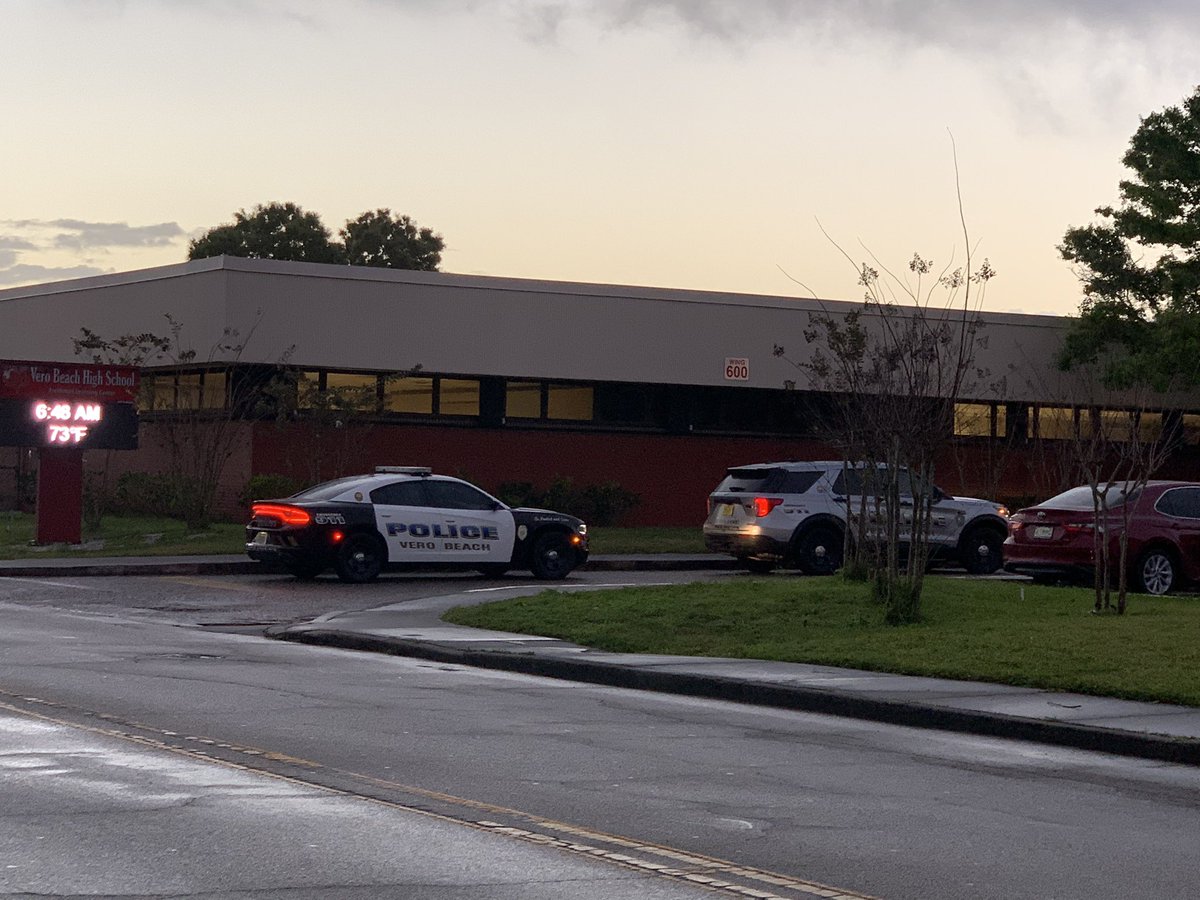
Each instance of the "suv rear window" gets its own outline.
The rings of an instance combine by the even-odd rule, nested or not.
[[[719,484],[714,493],[773,493],[800,494],[805,492],[814,485],[821,476],[820,471],[791,471],[779,468],[747,468],[728,470],[726,478]]]
[[[881,468],[873,472],[866,471],[862,469],[851,469],[839,473],[833,487],[833,494],[859,496],[864,492],[864,488],[878,495],[885,493],[887,482],[887,471]],[[912,490],[910,476],[907,470],[901,470],[898,475],[898,488],[900,496],[911,496]]]

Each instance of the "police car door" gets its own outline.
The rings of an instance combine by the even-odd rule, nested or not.
[[[432,536],[434,520],[428,507],[422,478],[413,478],[384,485],[371,491],[370,497],[374,507],[377,528],[387,545],[389,561],[395,563],[436,561],[441,559],[437,539]]]
[[[515,540],[515,525],[512,513],[495,499],[469,484],[455,480],[432,479],[425,482],[426,496],[439,527],[435,539],[441,547],[439,558],[447,562],[476,563],[508,562],[511,557]]]

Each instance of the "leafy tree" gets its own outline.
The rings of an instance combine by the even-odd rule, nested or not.
[[[1097,208],[1101,222],[1068,230],[1059,249],[1063,258],[1075,266],[1083,288],[1079,319],[1067,337],[1059,360],[1063,368],[1103,360],[1105,380],[1114,387],[1143,383],[1160,390],[1183,382],[1200,382],[1200,269],[1200,92],[1200,87],[1182,103],[1143,118],[1122,160],[1132,176],[1119,182],[1121,205]]]
[[[346,227],[339,232],[344,242],[347,260],[352,265],[370,266],[423,271],[437,271],[445,244],[442,236],[427,228],[419,228],[408,215],[394,214],[388,209],[382,208],[363,213],[355,219],[347,221]]]
[[[234,223],[215,227],[190,243],[188,258],[192,260],[222,255],[249,258],[329,263],[346,263],[345,247],[331,238],[331,233],[316,213],[306,212],[295,203],[272,203],[257,205],[249,215],[243,209],[234,214]]]

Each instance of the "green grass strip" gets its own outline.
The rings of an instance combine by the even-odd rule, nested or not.
[[[557,592],[452,610],[444,617],[455,624],[554,637],[608,651],[759,659],[811,663],[877,671],[1001,683],[1108,696],[1200,706],[1200,598],[1131,595],[1127,615],[1091,614],[1093,595],[1086,589],[1044,587],[1007,581],[972,581],[943,577],[927,578],[921,624],[898,627],[884,625],[882,609],[869,599],[868,587],[834,578],[781,577],[601,591]]]

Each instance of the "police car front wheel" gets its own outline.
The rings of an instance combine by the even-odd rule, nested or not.
[[[557,580],[565,578],[573,569],[576,555],[567,535],[560,532],[549,532],[538,537],[533,547],[530,568],[536,578],[546,580]]]
[[[369,535],[357,534],[347,538],[338,552],[335,564],[336,575],[343,581],[353,583],[364,583],[374,580],[379,574],[383,567],[386,552],[377,539]]]

